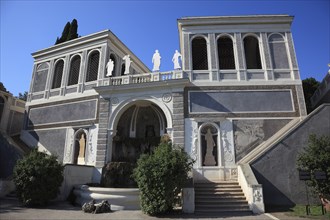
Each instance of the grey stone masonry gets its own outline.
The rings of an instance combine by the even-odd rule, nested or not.
[[[180,146],[184,147],[184,120],[183,101],[184,103],[183,96],[183,92],[172,93],[173,99],[173,140],[174,144],[180,145]]]
[[[108,128],[109,108],[109,104],[110,100],[106,99],[100,98],[99,103],[99,127],[97,145],[96,159],[96,163],[95,166],[98,167],[103,167],[105,163],[106,159],[106,153],[108,138],[108,132],[107,128]]]
[[[303,89],[302,85],[297,85],[296,88],[297,95],[298,99],[298,103],[300,111],[300,116],[306,116],[307,114],[307,112],[305,102],[303,91]]]
[[[209,43],[210,45],[211,50],[210,53],[211,57],[209,58],[211,61],[211,66],[212,64],[211,68],[212,70],[217,69],[216,60],[217,60],[216,55],[216,47],[217,49],[215,38],[215,34],[209,34],[208,37],[210,41]]]
[[[267,76],[268,80],[273,80],[273,75],[270,70],[272,69],[271,61],[270,56],[271,58],[270,53],[268,45],[267,34],[265,33],[261,33],[262,42],[263,44],[263,48],[265,56],[265,63],[267,72]]]
[[[237,50],[238,58],[239,69],[243,69],[245,68],[244,65],[244,59],[242,55],[243,53],[243,47],[242,49],[243,45],[242,43],[241,34],[239,33],[235,33],[236,39]],[[245,80],[245,78],[241,78],[241,80]]]

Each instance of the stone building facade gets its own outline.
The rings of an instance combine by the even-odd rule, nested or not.
[[[185,17],[178,20],[179,35],[182,58],[182,69],[165,72],[151,72],[110,30],[103,31],[66,42],[33,53],[34,65],[30,89],[26,106],[26,119],[21,138],[28,144],[57,155],[63,163],[95,166],[93,180],[99,181],[101,169],[108,161],[135,160],[141,153],[151,150],[153,141],[165,134],[169,135],[174,143],[183,146],[195,161],[193,173],[194,182],[213,181],[240,180],[240,164],[247,164],[254,158],[263,153],[264,145],[288,129],[298,120],[306,115],[306,111],[302,87],[291,30],[292,16],[284,15],[261,15],[253,16]],[[129,70],[129,74],[125,74],[124,55],[130,55],[132,62]],[[108,78],[106,66],[110,58],[114,63],[113,75]]]

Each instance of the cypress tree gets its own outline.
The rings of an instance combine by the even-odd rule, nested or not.
[[[73,19],[71,23],[71,24],[70,28],[69,33],[66,39],[68,40],[66,41],[71,40],[77,38],[78,38],[78,34],[77,32],[78,28],[78,24],[76,19]]]
[[[65,42],[69,33],[71,25],[70,22],[67,22],[63,30],[62,34],[60,38],[57,37],[55,44],[55,45],[58,44]]]
[[[60,39],[60,43],[65,42],[67,39],[67,35],[68,37],[71,26],[70,22],[67,22],[63,30],[62,35]]]
[[[55,45],[58,44],[59,44],[59,38],[57,37],[55,44]]]

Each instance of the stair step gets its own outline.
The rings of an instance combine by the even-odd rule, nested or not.
[[[214,213],[221,213],[236,212],[243,213],[247,212],[247,213],[251,214],[248,203],[241,188],[237,182],[227,181],[223,182],[219,181],[220,182],[215,182],[195,183],[195,213],[200,213],[206,215]]]
[[[230,181],[217,181],[213,182],[195,182],[195,185],[239,185],[238,182]]]
[[[222,188],[220,189],[227,188],[229,189],[242,188],[238,185],[218,185],[220,184],[215,185],[211,185],[207,184],[208,185],[195,185],[196,190],[197,189],[206,188]]]
[[[218,203],[216,202],[221,203],[237,203],[246,202],[248,201],[244,198],[237,199],[229,198],[216,198],[208,199],[210,198],[205,198],[199,199],[201,198],[197,198],[196,197],[195,202],[199,203],[197,202],[207,202]]]
[[[195,212],[221,212],[238,211],[250,211],[248,206],[240,207],[230,206],[232,207],[208,207],[210,206],[204,207],[200,207],[196,206],[195,208]]]
[[[197,188],[199,189],[195,188],[195,192],[209,192],[213,193],[214,191],[214,193],[219,192],[242,192],[242,189],[240,188],[229,188],[231,189],[225,188]]]
[[[226,205],[247,205],[247,201],[243,200],[233,201],[224,201],[208,200],[199,200],[195,202],[196,207],[198,204],[198,206],[203,205],[201,206],[206,205],[221,205],[219,206]]]
[[[235,192],[229,191],[226,192],[222,191],[213,191],[215,192],[207,191],[195,191],[195,195],[208,195],[225,196],[244,196],[244,193],[241,191],[233,191]]]
[[[225,196],[209,195],[195,195],[195,200],[224,200],[230,200],[228,201],[235,200],[246,200],[245,196],[243,195]]]
[[[216,210],[202,209],[200,210],[195,210],[195,215],[202,216],[214,216],[218,217],[220,215],[240,216],[240,215],[244,216],[253,215],[252,211],[244,209],[240,209]]]

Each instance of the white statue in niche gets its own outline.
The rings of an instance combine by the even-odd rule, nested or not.
[[[155,53],[153,55],[152,60],[153,66],[153,70],[151,71],[158,71],[160,70],[161,58],[160,54],[158,50],[155,50]]]
[[[175,50],[175,52],[173,56],[172,61],[174,65],[174,69],[176,70],[177,69],[181,69],[180,62],[180,57],[182,60],[182,55],[177,51],[179,50]]]
[[[114,69],[114,62],[110,57],[109,60],[106,66],[107,70],[107,72],[106,76],[110,77],[111,75],[112,77],[112,73]]]
[[[125,55],[123,58],[124,61],[125,59],[125,69],[124,73],[125,75],[129,74],[130,64],[131,66],[132,61],[130,59],[130,55]]]
[[[85,164],[85,152],[86,140],[84,134],[85,133],[82,133],[80,138],[79,141],[79,151],[78,160],[78,164]]]
[[[207,132],[205,135],[206,145],[206,152],[204,160],[204,166],[213,166],[217,165],[217,162],[214,155],[213,154],[213,149],[216,145],[213,139],[213,135],[212,135],[210,127],[209,129],[208,127]]]

